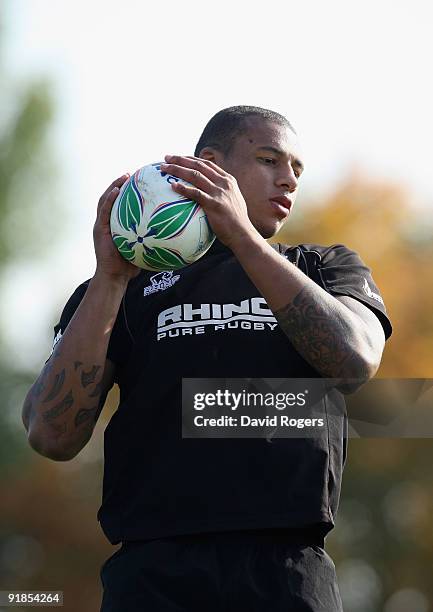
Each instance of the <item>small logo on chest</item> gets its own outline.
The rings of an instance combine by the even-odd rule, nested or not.
[[[180,279],[180,275],[173,275],[173,271],[163,271],[152,276],[150,279],[151,284],[145,287],[144,288],[143,295],[146,296],[155,293],[159,291],[163,291],[171,287]]]

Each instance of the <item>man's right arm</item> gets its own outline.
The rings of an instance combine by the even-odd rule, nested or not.
[[[60,340],[56,345],[53,353],[28,393],[23,406],[22,419],[28,434],[29,443],[37,452],[54,460],[67,460],[72,458],[83,448],[90,438],[114,378],[114,364],[106,358],[109,341],[123,295],[126,289],[127,280],[123,278],[116,279],[108,277],[102,273],[96,273],[91,280],[83,298]]]
[[[95,274],[90,281],[84,296],[52,354],[42,370],[40,375],[27,394],[23,407],[22,417],[30,445],[40,454],[59,461],[71,459],[83,448],[90,438],[108,392],[114,382],[114,365],[107,357],[108,344],[121,302],[129,281],[139,273],[140,269],[123,259],[113,242],[110,229],[110,219],[111,209],[121,187],[130,175],[126,174],[114,181],[103,194],[98,202],[97,215],[93,230],[93,237],[97,264]]]

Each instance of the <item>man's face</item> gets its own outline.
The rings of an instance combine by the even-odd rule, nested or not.
[[[290,128],[259,118],[253,117],[246,120],[244,133],[237,137],[228,155],[224,156],[213,148],[212,155],[208,154],[209,149],[203,149],[202,156],[213,161],[236,178],[240,189],[247,205],[249,218],[255,227],[264,238],[271,238],[286,222],[297,195],[299,178],[303,168],[300,149],[297,137]],[[281,198],[280,204],[273,198]]]

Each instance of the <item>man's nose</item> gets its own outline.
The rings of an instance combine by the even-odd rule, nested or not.
[[[286,186],[288,191],[291,193],[295,191],[298,185],[298,179],[295,174],[290,164],[285,169],[284,173],[278,178],[278,186]]]

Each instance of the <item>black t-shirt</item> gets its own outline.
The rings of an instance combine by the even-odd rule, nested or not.
[[[346,455],[347,415],[335,421],[323,438],[259,439],[182,439],[181,414],[181,378],[318,378],[318,374],[295,350],[278,325],[272,312],[231,251],[217,240],[205,256],[193,264],[179,271],[155,273],[143,271],[129,283],[111,335],[107,355],[116,365],[116,381],[121,389],[119,406],[105,429],[103,499],[97,515],[104,533],[113,544],[126,540],[146,539],[193,533],[228,530],[320,526],[329,531],[333,526],[339,500],[342,473]],[[387,339],[392,331],[381,296],[368,268],[356,253],[341,245],[326,247],[316,245],[272,246],[330,294],[351,296],[371,309],[379,319]],[[78,287],[67,303],[54,331],[56,339],[61,336],[87,289],[88,281]]]

